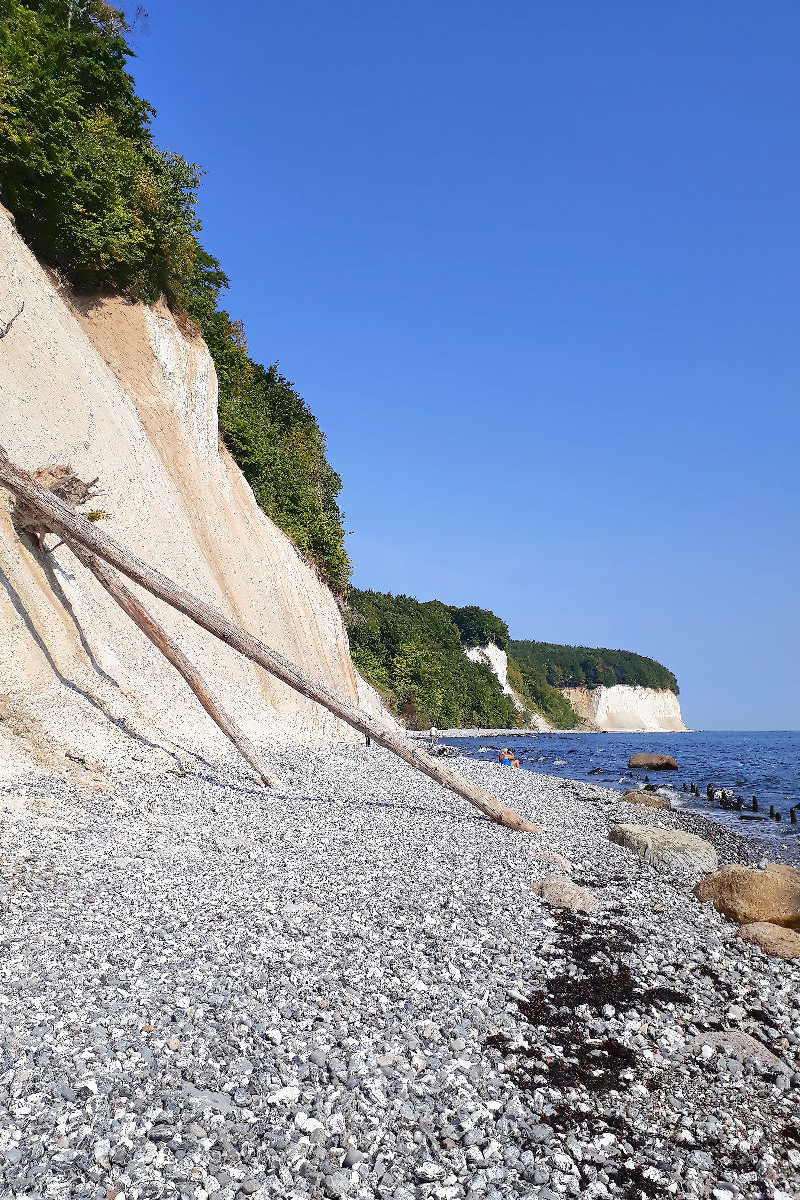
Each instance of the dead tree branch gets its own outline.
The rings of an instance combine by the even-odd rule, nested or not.
[[[4,322],[0,321],[0,340],[6,337],[15,322],[22,313],[24,309],[24,301],[23,301],[18,311],[12,316],[8,322]]]
[[[106,591],[120,606],[157,649],[162,653],[181,675],[206,711],[254,770],[264,784],[271,787],[277,786],[277,782],[256,749],[235,721],[212,695],[203,677],[180,648],[108,566],[75,542],[65,539],[64,543],[81,563],[91,572]]]
[[[319,703],[334,715],[394,753],[410,765],[467,800],[495,821],[511,829],[534,832],[535,827],[489,793],[447,770],[438,762],[409,744],[407,740],[355,707],[321,681],[316,680],[254,636],[242,630],[226,617],[132,554],[37,483],[32,476],[13,465],[0,446],[0,482],[41,515],[42,523],[65,539],[74,542],[95,554],[230,646],[303,695]]]

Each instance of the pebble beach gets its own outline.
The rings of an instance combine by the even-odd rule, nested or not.
[[[721,862],[759,863],[764,846],[692,814],[657,810],[632,813],[617,791],[461,758],[447,762],[541,827],[541,834],[510,833],[381,749],[347,745],[316,751],[276,750],[272,758],[286,786],[277,794],[257,787],[238,763],[195,764],[188,772],[135,778],[98,793],[39,778],[2,786],[0,818],[0,1196],[97,1200],[386,1197],[396,1200],[551,1200],[555,1197],[712,1197],[716,1200],[796,1200],[800,1193],[800,962],[768,958],[737,937],[737,927],[692,895],[693,877],[652,867],[607,838],[610,825],[627,822],[688,830],[713,843]],[[559,908],[533,889],[556,872],[592,896],[594,912]]]

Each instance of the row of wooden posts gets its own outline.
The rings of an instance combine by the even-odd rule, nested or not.
[[[410,744],[406,737],[377,721],[255,637],[238,627],[234,622],[131,553],[43,485],[33,475],[14,465],[0,446],[0,483],[15,495],[18,507],[44,531],[57,534],[80,562],[177,669],[211,717],[242,754],[265,785],[276,786],[276,778],[256,748],[212,694],[199,671],[111,568],[115,569],[187,617],[214,636],[304,696],[322,705],[331,713],[446,788],[463,797],[497,823],[514,830],[536,832],[535,827],[489,793],[444,767],[440,762]]]

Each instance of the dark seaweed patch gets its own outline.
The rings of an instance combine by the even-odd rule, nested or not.
[[[581,1087],[595,1096],[618,1088],[623,1084],[622,1073],[631,1070],[637,1061],[635,1052],[616,1038],[595,1036],[588,1024],[607,1004],[620,1011],[686,1001],[686,994],[667,987],[639,988],[622,956],[639,944],[640,938],[616,922],[588,928],[573,913],[565,912],[557,914],[564,934],[560,947],[570,962],[571,970],[566,970],[517,1003],[521,1017],[529,1027],[527,1035],[515,1042],[501,1032],[488,1037],[484,1047],[500,1052],[506,1059],[506,1070],[520,1090],[527,1091],[546,1085],[556,1088]],[[543,1049],[543,1043],[562,1047],[556,1054]],[[583,1006],[589,1010],[589,1017],[578,1017],[575,1010]]]

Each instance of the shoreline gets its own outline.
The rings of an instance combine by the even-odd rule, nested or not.
[[[697,732],[686,728],[680,730],[626,729],[607,730],[603,729],[565,729],[553,728],[542,730],[533,728],[527,729],[511,728],[499,729],[466,728],[460,729],[437,730],[437,739],[444,737],[459,738],[534,736],[592,734],[619,734],[628,735],[651,734],[656,735],[661,734],[674,735]],[[429,731],[405,730],[407,736],[415,740],[429,740]]]
[[[800,1170],[784,1131],[794,1118],[800,1080],[800,964],[766,958],[737,938],[737,927],[694,898],[689,877],[662,874],[607,839],[617,821],[693,831],[713,842],[721,861],[758,862],[764,848],[690,813],[635,809],[606,787],[459,758],[450,765],[543,828],[540,835],[512,833],[480,817],[469,805],[379,748],[342,743],[314,751],[282,746],[269,751],[287,792],[260,789],[231,757],[199,775],[137,777],[98,795],[41,778],[13,785],[26,807],[3,816],[2,856],[6,881],[0,987],[19,1065],[8,1124],[0,1136],[0,1181],[46,1199],[85,1195],[86,1180],[132,1197],[201,1189],[210,1197],[290,1200],[301,1178],[309,1200],[454,1196],[476,1200],[568,1194],[630,1200],[632,1183],[693,1197],[726,1189],[742,1200],[780,1200],[798,1193]],[[594,915],[551,907],[532,891],[563,859],[600,906]]]

